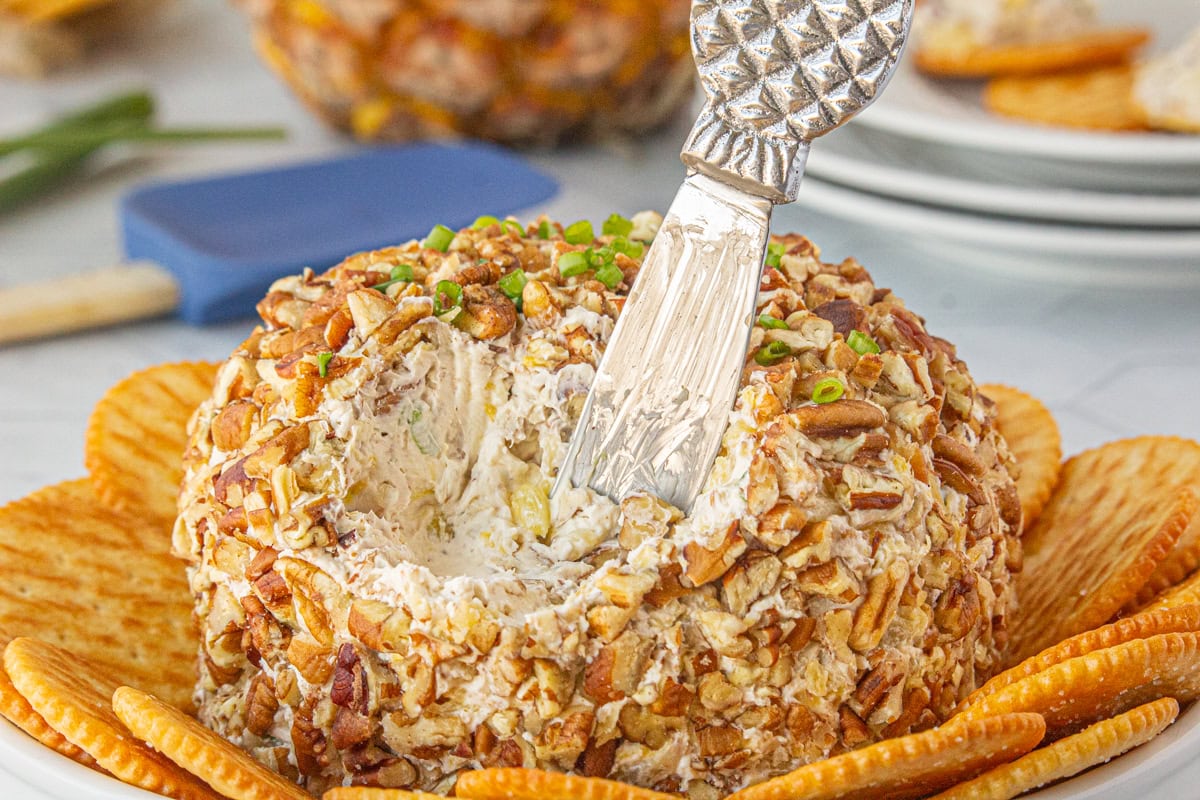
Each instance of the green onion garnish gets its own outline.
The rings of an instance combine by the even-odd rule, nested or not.
[[[615,239],[609,246],[615,251],[634,259],[640,258],[644,254],[645,246],[642,242],[630,240],[622,236]]]
[[[770,315],[763,314],[758,316],[757,320],[758,324],[764,328],[785,330],[789,328],[788,324],[784,321]]]
[[[444,225],[438,224],[433,227],[429,234],[423,242],[421,246],[443,252],[447,252],[451,243],[456,235],[454,231]]]
[[[611,235],[623,237],[627,237],[633,229],[633,222],[629,219],[614,213],[602,224],[602,231],[603,235]]]
[[[780,264],[782,255],[786,252],[786,247],[781,243],[773,242],[768,244],[765,262],[768,267],[778,268]]]
[[[548,220],[542,220],[537,229],[537,234],[540,239],[546,240],[551,238],[553,234],[553,230]]]
[[[502,226],[504,231],[521,238],[525,237],[525,229],[517,222],[513,220],[504,220]]]
[[[611,290],[615,288],[624,278],[622,270],[613,262],[607,262],[595,271],[595,278],[605,284],[606,287]]]
[[[595,239],[592,224],[588,220],[580,220],[569,225],[564,231],[564,237],[567,242],[571,244],[589,244]]]
[[[461,307],[463,290],[459,284],[453,281],[443,280],[436,284],[434,295],[434,314],[439,316],[453,309]]]
[[[489,215],[484,215],[477,218],[471,227],[475,230],[480,230],[500,223],[500,221],[497,217]]]
[[[574,251],[561,254],[558,258],[558,266],[560,274],[563,278],[566,278],[581,274],[590,268],[589,259],[589,251]]]
[[[817,382],[812,391],[812,399],[814,403],[821,404],[825,404],[833,402],[841,398],[844,393],[845,389],[844,385],[836,378],[826,378]]]
[[[773,341],[760,348],[756,353],[754,358],[755,362],[761,366],[771,366],[777,363],[784,358],[791,354],[791,350],[789,346],[782,342],[778,341]]]
[[[847,343],[857,354],[862,355],[869,353],[880,353],[881,349],[875,340],[867,334],[856,329],[851,331],[846,340]]]
[[[401,282],[412,282],[414,279],[414,274],[411,265],[405,264],[400,264],[393,267],[390,272],[389,280],[371,287],[378,291],[385,291],[392,285]]]
[[[327,376],[327,371],[328,365],[334,356],[333,352],[324,352],[317,355],[317,362],[319,375],[323,378]]]
[[[501,291],[514,302],[520,311],[522,307],[522,296],[524,287],[527,283],[527,279],[526,275],[522,269],[519,268],[503,276],[498,282],[498,286]]]

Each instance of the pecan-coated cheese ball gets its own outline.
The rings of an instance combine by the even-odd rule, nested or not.
[[[200,719],[268,764],[315,790],[351,783],[448,792],[459,771],[486,766],[534,766],[591,774],[705,799],[857,745],[935,724],[996,668],[1014,602],[1012,574],[1020,565],[1019,508],[1008,450],[993,425],[993,413],[950,344],[927,333],[923,322],[852,259],[832,266],[800,235],[772,239],[742,385],[715,466],[690,515],[640,493],[617,503],[584,488],[549,494],[598,362],[660,217],[611,218],[598,238],[586,222],[563,227],[544,219],[529,226],[487,218],[457,233],[439,227],[424,241],[354,256],[325,273],[284,278],[258,305],[264,323],[233,353],[192,422],[174,547],[188,562],[202,638],[197,696]]]

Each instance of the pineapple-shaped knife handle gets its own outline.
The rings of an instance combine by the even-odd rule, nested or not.
[[[688,167],[778,203],[794,201],[811,140],[837,127],[870,103],[884,87],[901,55],[915,0],[694,0],[692,8],[692,49],[707,100],[681,154]]]

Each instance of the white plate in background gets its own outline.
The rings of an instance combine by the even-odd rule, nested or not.
[[[903,240],[951,267],[966,269],[979,268],[1025,278],[1064,284],[1170,288],[1200,288],[1200,230],[1119,229],[1038,222],[984,216],[896,200],[808,178],[803,181],[796,204],[778,207],[774,214],[778,224],[800,226],[807,211],[800,211],[797,206],[855,223],[904,232]]]
[[[851,124],[939,145],[938,155],[967,175],[977,167],[1025,179],[1036,185],[1062,184],[1080,187],[1191,191],[1200,189],[1200,135],[1161,133],[1112,133],[1077,131],[1010,120],[986,111],[979,100],[981,81],[930,79],[916,72],[911,57],[903,60],[884,94]],[[1150,29],[1154,36],[1149,53],[1175,44],[1200,23],[1200,4],[1194,0],[1099,0],[1101,18],[1116,24],[1138,24]]]
[[[841,185],[898,198],[956,209],[1021,218],[1065,221],[1085,224],[1151,227],[1188,227],[1200,229],[1200,195],[1107,192],[1023,185],[1004,174],[965,175],[948,168],[939,148],[859,127],[849,126],[825,136],[811,152],[806,169],[807,174]]]

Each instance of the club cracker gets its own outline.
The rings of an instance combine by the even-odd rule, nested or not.
[[[179,800],[220,800],[220,795],[161,755],[130,736],[112,710],[111,697],[120,684],[107,671],[55,646],[35,639],[17,638],[7,645],[4,655],[4,665],[16,688],[42,718],[69,741],[90,755],[102,767],[126,783]]]
[[[1018,463],[1020,471],[1016,484],[1022,508],[1023,528],[1029,529],[1040,514],[1058,481],[1062,465],[1061,435],[1053,416],[1042,403],[1030,395],[1008,386],[997,384],[980,385],[980,392],[995,402],[997,413],[996,424]]]
[[[37,741],[63,755],[79,763],[101,771],[93,758],[74,745],[47,724],[45,720],[35,711],[13,685],[5,670],[0,665],[0,714]],[[2,643],[7,644],[7,638]]]
[[[1200,631],[1200,606],[1185,606],[1178,608],[1147,611],[1077,635],[1062,641],[995,676],[964,700],[963,707],[968,706],[1022,679],[1074,658],[1126,642],[1167,633],[1192,632]]]
[[[1142,609],[1142,613],[1156,610],[1177,608],[1200,604],[1200,571],[1197,571],[1183,581],[1155,597]]]
[[[85,462],[97,495],[105,505],[152,519],[169,529],[176,515],[176,497],[183,474],[182,454],[187,442],[186,426],[194,410],[211,392],[218,365],[204,362],[183,362],[156,366],[133,374],[112,387],[94,408],[85,435]]]
[[[992,79],[984,88],[982,99],[985,108],[1000,115],[1024,121],[1053,126],[1112,132],[1142,131],[1148,129],[1147,122],[1132,98],[1134,74],[1131,66],[1122,65],[1081,71],[1028,76],[1011,76]]]
[[[461,773],[456,780],[455,796],[469,800],[678,800],[675,796],[605,779],[561,774],[535,769],[513,768],[491,768]]]
[[[1195,669],[1200,653],[1200,632],[1162,634],[1125,642],[1056,664],[981,697],[953,719],[976,719],[1017,712],[1038,712],[1045,718],[1048,738],[1055,739],[1071,734],[1095,722],[1163,697],[1173,697],[1182,703],[1195,699],[1200,692],[1200,670]]]
[[[295,784],[264,766],[184,713],[153,696],[129,687],[120,687],[112,696],[112,709],[132,734],[185,770],[203,781],[231,800],[311,800],[311,795]]]
[[[806,765],[788,774],[751,786],[730,796],[729,800],[899,800],[921,797],[942,790],[1031,751],[1043,738],[1045,725],[1038,714],[1005,714],[954,722],[919,733],[887,740],[825,760]]]
[[[181,707],[189,707],[195,680],[196,635],[192,623],[192,598],[182,565],[169,554],[169,533],[99,505],[86,479],[50,486],[0,508],[0,625],[14,636],[37,636],[99,665],[124,682],[152,692]]]
[[[336,787],[325,792],[321,800],[443,800],[440,795],[396,789],[389,789],[370,787]]]
[[[1173,467],[1159,460],[1164,450],[1171,450],[1166,437],[1141,437],[1108,444],[1074,457],[1064,465],[1059,484],[1036,524],[1023,536],[1024,566],[1016,584],[1021,607],[1013,624],[1008,663],[1015,663],[1064,639],[1108,622],[1135,596],[1190,523],[1197,509],[1197,498],[1190,486],[1190,476],[1173,472]]]
[[[1138,592],[1130,611],[1149,604],[1154,598],[1180,583],[1200,567],[1200,514],[1197,514],[1181,535],[1168,555],[1156,568]],[[1154,450],[1154,457],[1162,460],[1162,466],[1156,472],[1159,479],[1172,485],[1191,486],[1200,496],[1200,442],[1174,437],[1146,437]]]
[[[1176,720],[1180,705],[1172,698],[1162,698],[1114,717],[1096,723],[1077,734],[1064,738],[937,795],[933,800],[1009,800],[1046,784],[1073,776],[1089,768],[1106,762],[1154,738]]]
[[[1139,28],[1113,28],[1058,41],[1027,44],[984,46],[963,46],[957,42],[952,46],[923,46],[916,51],[914,60],[918,70],[937,77],[980,78],[1015,75],[1035,75],[1066,70],[1076,70],[1128,62],[1150,38],[1149,31]]]

